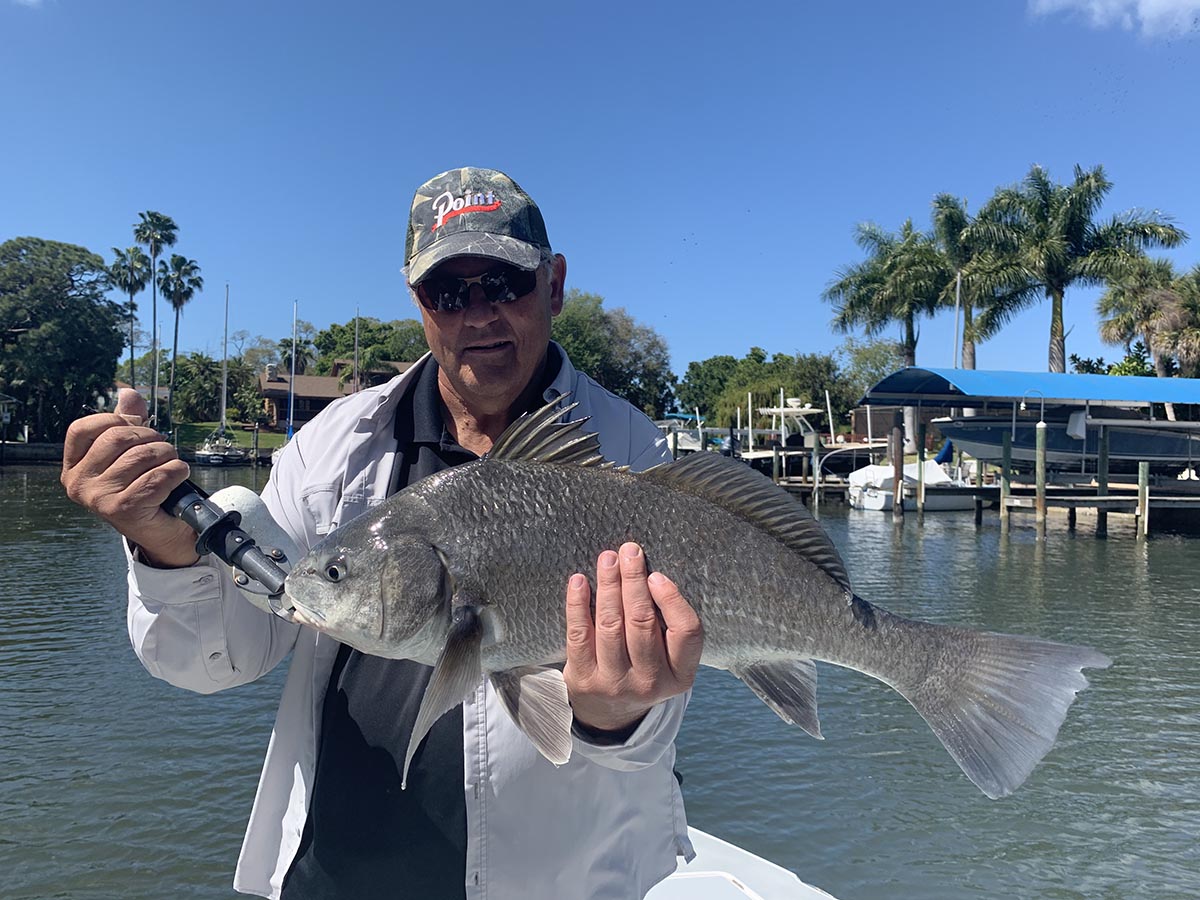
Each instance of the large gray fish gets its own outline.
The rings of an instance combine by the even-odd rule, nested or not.
[[[563,764],[570,756],[572,715],[558,664],[565,660],[565,586],[571,573],[590,571],[599,552],[633,540],[642,545],[649,565],[673,579],[701,618],[705,635],[702,664],[733,672],[783,719],[821,738],[816,706],[816,659],[857,670],[892,686],[916,708],[969,778],[992,799],[1012,793],[1050,749],[1074,696],[1088,684],[1080,669],[1109,666],[1110,660],[1095,650],[1037,639],[924,623],[895,615],[856,596],[835,547],[799,501],[742,463],[714,454],[699,453],[634,475],[603,461],[596,436],[557,419],[564,413],[552,404],[515,422],[482,460],[433,474],[333,532],[296,565],[285,586],[302,619],[364,653],[415,660],[435,667],[412,733],[404,769],[434,721],[469,695],[486,674],[515,722],[549,761]]]

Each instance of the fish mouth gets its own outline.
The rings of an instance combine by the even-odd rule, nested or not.
[[[322,628],[326,620],[325,615],[318,610],[306,606],[299,602],[289,595],[287,595],[293,607],[292,613],[292,617],[296,622],[318,629]]]

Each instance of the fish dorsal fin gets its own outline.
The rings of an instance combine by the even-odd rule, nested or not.
[[[697,452],[674,462],[658,465],[635,476],[677,490],[687,492],[713,503],[761,528],[795,552],[819,567],[845,589],[850,591],[850,582],[840,555],[820,525],[799,500],[744,463],[715,453]]]
[[[606,465],[600,450],[599,438],[595,433],[579,431],[587,421],[587,417],[568,422],[559,421],[578,406],[577,402],[560,408],[559,401],[570,395],[564,394],[535,411],[521,416],[501,434],[485,458],[495,460],[512,460],[590,466]]]

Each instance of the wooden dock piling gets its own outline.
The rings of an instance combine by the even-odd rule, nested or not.
[[[893,515],[896,520],[902,521],[904,513],[903,494],[903,471],[904,449],[903,431],[902,427],[897,426],[892,429],[891,443],[892,447],[893,475]]]
[[[1137,536],[1143,539],[1147,537],[1149,528],[1149,462],[1143,461],[1138,464],[1138,515]]]
[[[1047,426],[1045,422],[1039,420],[1036,426],[1035,471],[1035,488],[1036,492],[1035,509],[1035,524],[1037,531],[1037,538],[1042,541],[1045,537],[1046,527],[1046,446]]]
[[[1097,497],[1104,497],[1108,495],[1109,460],[1109,427],[1101,425],[1099,435],[1099,449],[1097,479]],[[1108,513],[1107,509],[1102,504],[1097,508],[1096,535],[1102,537],[1107,535]]]
[[[925,508],[925,477],[924,466],[925,460],[927,427],[926,423],[920,422],[918,428],[917,454],[918,469],[916,503],[918,515],[918,523],[923,523]],[[902,490],[898,490],[896,496],[902,498]]]
[[[1006,532],[1010,526],[1010,510],[1008,501],[1011,493],[1012,434],[1006,431],[1003,436],[1002,453],[1002,464],[1000,490],[1000,516],[1002,532]]]

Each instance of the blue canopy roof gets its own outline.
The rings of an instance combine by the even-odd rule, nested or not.
[[[1130,407],[1161,403],[1200,404],[1200,379],[1167,378],[958,369],[934,369],[908,367],[890,375],[868,390],[861,403],[867,405],[934,405],[964,407],[982,406],[987,403],[1018,402],[1023,399],[1062,404],[1085,404]]]

